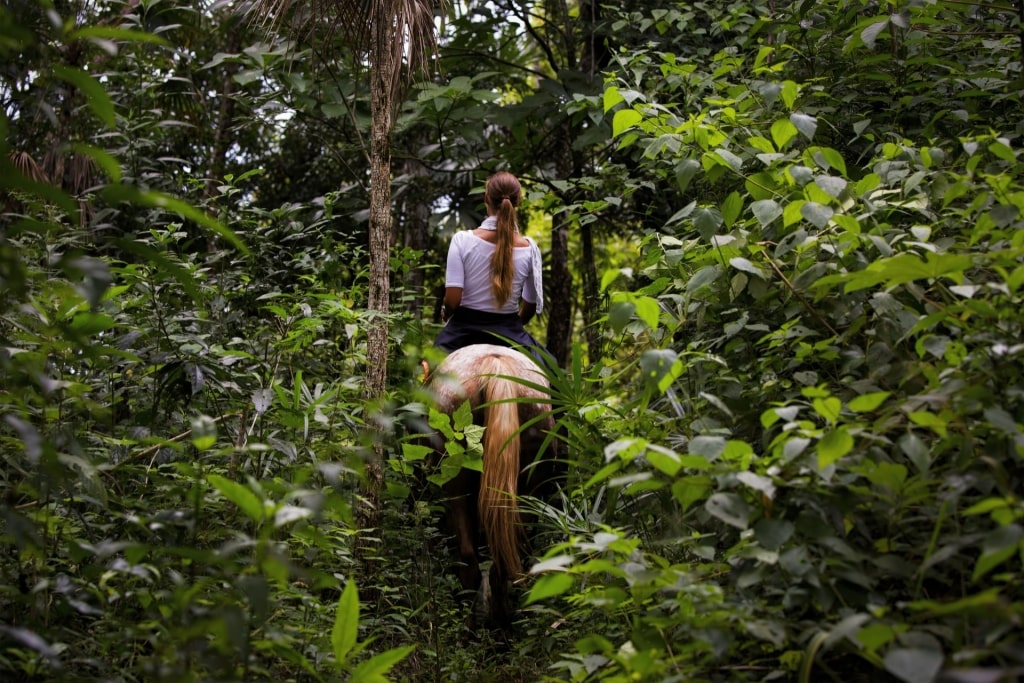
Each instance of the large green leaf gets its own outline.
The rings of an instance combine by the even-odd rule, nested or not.
[[[244,514],[255,522],[260,522],[264,519],[265,513],[263,501],[250,489],[245,485],[215,474],[208,474],[207,480],[218,492],[241,509]]]
[[[330,638],[332,652],[337,666],[342,667],[357,644],[360,613],[358,591],[354,580],[349,580],[343,590],[338,602]]]

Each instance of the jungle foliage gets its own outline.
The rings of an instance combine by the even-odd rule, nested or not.
[[[1021,106],[1024,33],[1021,2],[925,0],[558,2],[455,2],[440,28],[437,73],[411,91],[396,120],[392,153],[393,244],[387,392],[377,401],[364,397],[369,329],[367,243],[369,95],[343,66],[316,60],[327,31],[301,44],[258,31],[231,2],[26,0],[0,6],[0,667],[6,680],[861,681],[995,683],[1024,677],[1024,184]],[[521,585],[521,615],[512,631],[467,634],[447,551],[437,481],[414,437],[431,418],[418,373],[438,328],[434,307],[448,236],[478,217],[481,181],[504,166],[521,176],[528,193],[529,232],[546,247],[548,296],[563,303],[533,330],[561,348],[550,380],[570,471],[557,500],[523,500],[536,515],[531,573]],[[366,461],[386,455],[379,528],[360,528],[355,517]],[[462,456],[477,438],[463,416],[446,426],[450,454]],[[359,546],[380,549],[369,565],[355,556]]]

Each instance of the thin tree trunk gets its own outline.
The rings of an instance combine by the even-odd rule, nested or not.
[[[390,75],[394,65],[387,45],[375,40],[376,54],[372,55],[371,92],[372,124],[370,146],[370,206],[369,229],[370,274],[368,308],[371,317],[368,330],[366,386],[363,392],[371,410],[375,410],[375,403],[383,396],[386,384],[388,352],[388,315],[390,299],[390,244],[391,222],[390,195],[390,148],[393,125],[393,105],[391,101]],[[366,578],[373,577],[380,554],[378,549],[380,534],[384,444],[382,438],[373,438],[373,453],[365,468],[365,478],[357,511],[357,523],[362,536],[356,551]]]
[[[222,182],[226,166],[227,151],[231,145],[230,132],[234,121],[236,105],[234,76],[241,69],[239,64],[225,62],[222,66],[224,73],[219,95],[219,103],[218,114],[214,129],[214,140],[211,152],[209,174],[204,192],[206,200],[216,195],[217,188]],[[227,20],[232,28],[228,32],[228,44],[224,47],[227,53],[236,53],[240,50],[242,42],[242,28],[239,22],[230,16]]]
[[[597,323],[599,313],[602,309],[597,277],[596,253],[595,255],[593,222],[581,227],[581,268],[583,283],[583,298],[582,312],[584,331],[587,342],[587,356],[591,362],[597,362],[603,355],[601,331]]]
[[[565,217],[566,212],[560,212],[552,218],[550,254],[551,253],[547,300],[549,310],[546,343],[548,349],[562,368],[566,366],[570,351],[574,301],[572,276],[569,260],[569,224]],[[557,176],[562,179],[571,177],[572,167],[571,139],[572,133],[570,121],[566,120],[562,125],[558,135],[560,152],[557,156]],[[567,205],[570,198],[565,198]]]
[[[405,176],[407,185],[403,197],[402,245],[421,252],[426,250],[430,215],[430,206],[420,189],[427,175],[426,167],[419,161],[412,158],[404,162],[402,175]],[[406,303],[406,310],[414,316],[420,315],[424,302],[424,269],[416,267],[411,270],[403,283],[404,292],[400,294]]]

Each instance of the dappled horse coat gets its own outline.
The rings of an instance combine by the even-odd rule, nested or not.
[[[435,395],[438,409],[450,415],[468,398],[473,411],[474,423],[483,426],[483,473],[464,468],[444,486],[449,520],[455,537],[457,555],[460,562],[459,577],[464,591],[482,594],[488,619],[495,625],[504,627],[510,624],[513,612],[508,583],[522,573],[521,551],[524,540],[523,519],[517,500],[519,494],[539,495],[552,483],[555,442],[545,443],[554,425],[547,391],[548,379],[532,359],[516,350],[495,345],[479,344],[452,351],[431,375],[428,385]],[[482,590],[479,549],[480,544],[487,546],[492,562],[489,577],[490,597]],[[434,443],[435,449],[443,456],[443,444]],[[543,447],[542,459],[534,460]]]

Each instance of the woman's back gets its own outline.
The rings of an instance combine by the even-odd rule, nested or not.
[[[495,243],[487,239],[486,228],[462,231],[454,235],[449,250],[446,278],[446,287],[459,287],[463,288],[461,305],[471,309],[499,313],[515,313],[525,290],[526,300],[537,301],[532,274],[534,247],[527,238],[519,236],[513,249],[513,274],[510,295],[504,306],[498,307],[490,285],[493,275],[492,260],[496,247]]]

